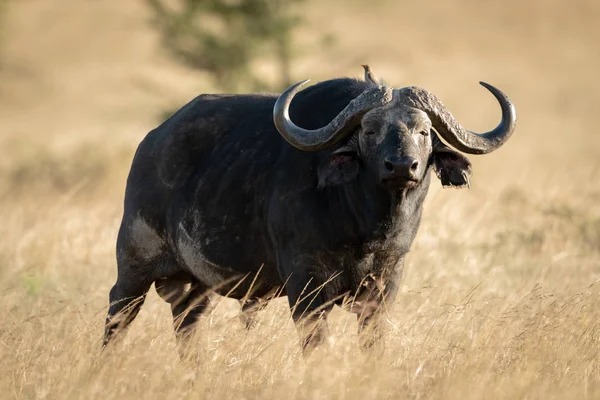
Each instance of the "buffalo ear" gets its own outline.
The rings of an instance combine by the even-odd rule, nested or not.
[[[320,188],[328,186],[333,186],[347,183],[353,180],[359,173],[359,166],[358,155],[352,150],[343,148],[332,153],[318,166],[318,187]]]
[[[471,173],[471,163],[466,157],[459,153],[448,148],[433,152],[433,163],[435,172],[444,187],[463,187],[468,186],[470,189],[470,181],[469,177]]]

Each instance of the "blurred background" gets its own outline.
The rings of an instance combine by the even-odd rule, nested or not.
[[[596,0],[471,0],[425,1],[373,0],[0,0],[0,302],[8,313],[0,319],[0,371],[0,392],[19,398],[101,398],[149,396],[180,398],[202,393],[227,397],[242,393],[259,398],[288,394],[295,398],[409,397],[414,398],[569,398],[593,398],[600,393],[600,293],[600,139],[595,127],[600,110],[600,3]],[[501,113],[494,99],[478,82],[487,81],[507,93],[517,108],[517,132],[503,148],[486,156],[470,156],[474,169],[471,190],[442,190],[436,179],[427,198],[424,219],[408,262],[395,313],[389,316],[388,353],[362,375],[365,359],[356,357],[351,317],[341,312],[332,317],[337,346],[328,361],[304,370],[293,367],[300,356],[285,300],[275,302],[255,333],[246,334],[233,320],[238,306],[223,301],[211,315],[202,355],[206,374],[192,390],[187,387],[189,369],[179,366],[171,334],[169,308],[152,292],[130,331],[124,356],[95,365],[110,288],[116,277],[114,250],[126,179],[135,149],[148,131],[200,93],[276,91],[307,77],[316,82],[342,76],[363,77],[362,64],[369,64],[380,78],[394,87],[418,85],[436,94],[464,126],[473,131],[487,131],[498,123]],[[146,376],[120,373],[142,367]]]
[[[278,91],[297,80],[311,78],[313,82],[340,76],[362,76],[361,63],[369,63],[378,75],[394,86],[420,85],[437,94],[467,128],[484,130],[496,125],[499,115],[494,99],[476,83],[480,80],[488,81],[508,93],[519,111],[519,132],[504,150],[485,158],[493,162],[501,159],[506,174],[517,181],[534,169],[551,170],[582,183],[588,181],[591,169],[584,157],[597,153],[599,140],[587,128],[596,112],[600,93],[596,77],[600,53],[596,42],[600,34],[597,22],[600,6],[594,1],[577,0],[571,3],[538,0],[502,2],[463,0],[436,3],[377,1],[252,0],[190,1],[165,0],[95,1],[1,0],[0,71],[1,173],[10,183],[7,192],[38,189],[68,189],[89,180],[104,180],[114,162],[124,162],[117,167],[121,178],[137,142],[171,112],[202,92]],[[122,192],[123,181],[107,179]],[[542,188],[551,177],[538,176]],[[67,165],[57,165],[62,157],[71,158]],[[573,151],[566,155],[563,147],[567,144]],[[480,175],[479,184],[488,178]]]

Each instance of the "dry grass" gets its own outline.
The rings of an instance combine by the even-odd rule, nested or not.
[[[246,333],[237,318],[237,304],[225,299],[200,323],[194,362],[178,360],[168,307],[152,292],[124,341],[101,358],[99,350],[108,292],[115,279],[114,247],[126,174],[135,147],[163,107],[211,89],[210,82],[169,62],[159,48],[141,1],[68,2],[69,6],[43,0],[18,0],[9,7],[0,85],[0,238],[0,300],[4,313],[0,323],[0,392],[3,398],[61,399],[72,398],[423,398],[464,399],[497,398],[600,398],[600,140],[594,129],[600,95],[598,39],[600,7],[596,1],[563,2],[556,0],[485,2],[470,0],[435,3],[379,1],[370,7],[360,2],[331,1],[311,7],[312,28],[305,29],[300,50],[306,55],[294,70],[299,79],[361,74],[360,63],[365,61],[394,85],[419,84],[437,93],[464,124],[472,129],[487,129],[497,120],[498,109],[476,82],[484,79],[509,92],[521,117],[516,135],[504,149],[485,157],[474,157],[473,190],[431,189],[424,220],[409,258],[401,293],[388,315],[384,354],[362,354],[357,348],[354,317],[338,309],[331,314],[331,342],[308,359],[302,359],[285,299],[274,301],[260,314],[257,329]],[[338,35],[336,50],[311,55],[315,29]],[[340,7],[333,22],[331,7]]]

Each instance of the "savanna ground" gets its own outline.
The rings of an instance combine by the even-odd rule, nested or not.
[[[509,93],[520,117],[516,134],[503,149],[486,156],[472,156],[474,171],[471,190],[443,190],[435,182],[428,197],[423,223],[408,261],[401,290],[393,309],[386,315],[385,350],[379,357],[357,351],[355,317],[337,308],[331,315],[331,343],[304,361],[285,298],[274,301],[259,315],[258,328],[247,333],[237,319],[238,303],[223,299],[202,322],[196,340],[199,363],[178,360],[168,306],[152,291],[122,344],[100,358],[99,354],[108,293],[116,277],[114,250],[126,176],[136,146],[166,107],[182,105],[197,94],[213,90],[209,80],[170,61],[149,23],[150,17],[142,1],[17,0],[9,4],[0,55],[0,289],[0,393],[2,398],[62,399],[73,398],[291,398],[295,399],[360,398],[430,398],[453,399],[508,398],[600,398],[600,139],[596,129],[600,100],[600,23],[600,5],[597,1],[517,0],[498,2],[466,0],[444,2],[342,1],[311,2],[307,10],[310,23],[300,31],[294,78],[321,80],[343,75],[361,76],[360,63],[370,63],[378,74],[395,86],[418,84],[436,93],[467,128],[481,131],[494,127],[500,115],[494,99],[476,83],[484,79]],[[337,43],[326,51],[318,46],[318,33],[334,33]]]

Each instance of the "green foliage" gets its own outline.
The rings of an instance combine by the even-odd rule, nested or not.
[[[208,72],[214,79],[217,86],[229,91],[270,89],[273,85],[279,88],[284,87],[290,83],[290,68],[292,37],[293,30],[302,22],[295,12],[295,7],[306,0],[180,0],[167,2],[166,0],[146,0],[156,15],[155,21],[162,34],[165,47],[179,60],[190,67]],[[279,76],[274,84],[256,75],[251,66],[260,57],[268,59],[277,64]]]
[[[27,273],[22,275],[22,284],[26,291],[28,295],[33,296],[37,296],[42,288],[43,282],[42,278],[38,275],[33,273]]]

